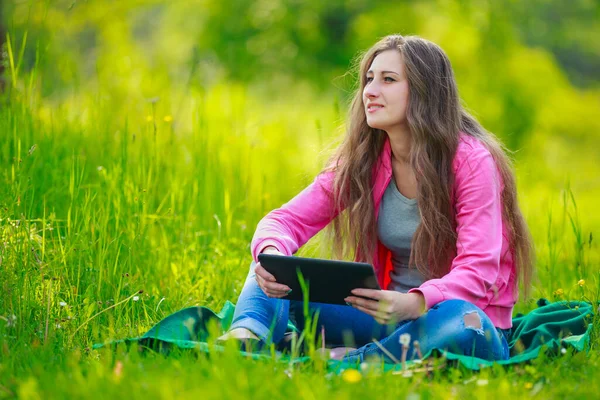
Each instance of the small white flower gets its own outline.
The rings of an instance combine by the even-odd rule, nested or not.
[[[56,329],[61,329],[61,325],[60,324],[56,324],[55,328],[56,326]]]
[[[139,301],[139,296],[135,296],[131,299],[134,301]]]
[[[401,344],[404,346],[409,346],[411,338],[411,335],[407,333],[400,335],[399,342]]]
[[[97,170],[100,171],[101,171],[105,168],[102,166],[97,166]]]
[[[60,301],[59,304],[61,307],[66,307],[67,305],[67,303],[63,301]]]
[[[566,354],[567,352],[566,348],[561,348],[561,352],[562,354]]]
[[[12,327],[16,326],[16,322],[17,318],[16,315],[12,314],[11,316],[10,314],[6,320],[7,321],[6,326],[8,327]]]

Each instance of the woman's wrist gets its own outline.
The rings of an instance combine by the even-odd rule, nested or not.
[[[418,292],[413,292],[408,294],[411,298],[412,302],[413,319],[416,319],[423,315],[426,311],[426,302],[424,297],[422,293]]]
[[[272,245],[269,245],[262,249],[260,253],[266,253],[264,254],[275,253],[281,253],[276,247]]]

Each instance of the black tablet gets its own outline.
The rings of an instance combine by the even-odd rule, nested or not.
[[[346,304],[344,298],[350,295],[352,290],[356,288],[380,289],[373,267],[369,264],[365,263],[329,260],[267,254],[259,254],[258,259],[261,265],[275,277],[276,281],[290,287],[293,291],[283,299],[303,301],[303,294],[297,274],[301,273],[304,279],[308,284],[309,301],[313,302],[335,304]]]

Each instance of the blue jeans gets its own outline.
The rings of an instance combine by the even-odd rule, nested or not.
[[[423,355],[432,349],[447,350],[459,354],[469,355],[488,360],[504,360],[509,358],[508,339],[508,330],[496,329],[488,316],[480,309],[471,303],[461,300],[449,300],[438,303],[417,319],[404,321],[392,325],[382,325],[377,323],[373,317],[350,306],[336,305],[310,302],[309,307],[311,315],[318,311],[317,328],[324,327],[327,346],[360,346],[356,350],[349,352],[344,360],[362,362],[367,356],[376,355],[392,362],[371,339],[376,338],[396,359],[401,359],[402,347],[399,341],[400,335],[410,333],[411,341],[408,353],[408,359],[413,358],[413,341],[418,339]],[[287,327],[288,319],[292,319],[299,330],[304,328],[303,303],[298,301],[269,298],[256,283],[253,262],[241,293],[238,300],[230,329],[245,328],[253,332],[265,343],[279,343],[283,337]],[[469,324],[464,323],[467,314],[477,314],[478,318],[469,317]],[[480,324],[473,323],[473,319]]]

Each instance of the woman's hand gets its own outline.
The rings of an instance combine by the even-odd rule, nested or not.
[[[412,320],[418,318],[426,312],[425,300],[422,294],[418,293],[409,293],[407,294],[395,291],[366,289],[355,289],[351,291],[354,296],[349,296],[344,300],[352,306],[374,317],[378,323],[383,324],[395,323],[406,320]]]
[[[286,285],[277,283],[274,276],[261,266],[260,262],[257,262],[255,269],[255,276],[259,286],[268,297],[277,298],[281,298],[287,296],[292,290]],[[266,254],[285,255],[272,246],[268,246],[261,252]]]

